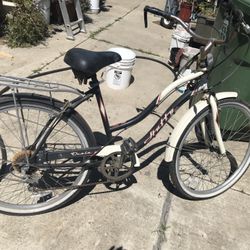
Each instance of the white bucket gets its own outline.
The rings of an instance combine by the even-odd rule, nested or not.
[[[100,9],[100,0],[90,0],[90,9],[91,13],[95,13],[93,14],[99,13]]]
[[[190,75],[192,72],[192,70],[190,69],[186,69],[183,73],[179,74],[178,78],[180,78]],[[183,94],[185,91],[187,87],[185,86],[187,85],[184,85],[180,87],[179,86],[178,91]],[[184,83],[186,84],[189,82]]]
[[[135,54],[132,50],[124,48],[119,47],[117,48],[112,48],[107,51],[112,51],[117,53],[121,55],[122,60],[116,63],[110,65],[106,67],[106,82],[109,87],[113,89],[119,90],[124,89],[128,87],[130,83],[133,66],[134,66],[135,62],[136,55]]]
[[[190,39],[184,39],[181,37],[176,35],[172,35],[172,37],[170,47],[170,51],[173,48],[183,48],[187,46],[188,46],[189,40]]]
[[[181,25],[177,25],[176,29],[173,32],[170,47],[170,51],[173,48],[183,48],[187,46],[190,40],[191,36]]]
[[[180,63],[180,69],[191,59],[196,55],[198,54],[200,50],[196,48],[191,47],[187,47],[183,49],[183,52]]]
[[[39,10],[40,10],[43,15],[45,19],[48,24],[50,23],[50,4],[51,6],[50,0],[37,0],[36,2]]]

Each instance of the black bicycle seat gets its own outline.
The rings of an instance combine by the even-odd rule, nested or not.
[[[101,69],[111,64],[119,61],[122,59],[120,55],[118,53],[109,51],[99,52],[89,51],[84,49],[78,48],[75,48],[68,50],[64,58],[64,62],[71,66],[73,71],[76,72],[82,73],[84,76],[88,78],[93,76]]]

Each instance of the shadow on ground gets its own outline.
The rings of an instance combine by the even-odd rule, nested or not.
[[[106,178],[102,176],[102,175],[96,168],[92,170],[87,183],[88,186],[84,187],[78,195],[66,205],[69,205],[83,198],[88,195],[98,195],[121,191],[131,187],[134,184],[138,182],[134,174],[139,171],[146,167],[155,160],[161,155],[165,152],[167,141],[161,141],[163,142],[158,142],[152,145],[139,153],[137,157],[142,157],[154,150],[154,152],[145,158],[141,163],[140,167],[134,169],[133,174],[121,181],[113,183],[112,182],[108,182]],[[171,193],[181,198],[183,198],[181,194],[179,194],[173,185],[171,181],[170,174],[170,165],[163,160],[160,164],[158,169],[157,176],[158,179],[161,180],[165,188]],[[102,184],[108,189],[106,191],[96,192],[94,190],[95,186]],[[99,140],[104,138],[101,133],[98,132]],[[155,151],[158,147],[159,149]],[[104,143],[104,141],[101,142]]]

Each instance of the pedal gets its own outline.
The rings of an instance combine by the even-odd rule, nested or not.
[[[133,163],[134,167],[140,167],[140,162],[138,157],[136,153],[137,149],[138,150],[136,142],[130,137],[129,138],[124,140],[122,145],[121,146],[121,152],[126,155],[133,155]]]
[[[130,137],[130,138],[124,140],[122,145],[121,146],[121,150],[123,154],[128,155],[129,155],[136,152],[137,150],[137,146],[135,141]]]

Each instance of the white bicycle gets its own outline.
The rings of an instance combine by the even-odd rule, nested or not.
[[[199,58],[198,63],[199,67],[197,71],[177,80],[170,84],[142,111],[136,116],[125,122],[114,125],[110,125],[96,74],[101,68],[121,60],[120,55],[114,52],[96,52],[75,48],[67,52],[64,59],[80,82],[89,83],[89,89],[85,92],[78,89],[61,84],[6,76],[0,76],[0,85],[4,87],[1,91],[0,106],[0,211],[4,213],[24,215],[37,214],[51,211],[66,204],[85,187],[102,183],[119,185],[133,174],[140,165],[137,153],[153,139],[180,107],[198,94],[202,96],[201,100],[192,106],[179,122],[173,132],[166,148],[165,159],[171,166],[170,171],[172,182],[179,192],[185,197],[191,199],[204,199],[213,197],[222,193],[236,183],[247,169],[250,163],[250,106],[237,99],[237,93],[231,92],[213,93],[201,79],[208,73],[208,54],[214,44],[224,44],[223,40],[207,39],[199,36],[189,29],[189,27],[178,18],[153,7],[146,6],[144,10],[145,23],[147,27],[147,12],[166,18],[172,18],[178,22],[192,35],[207,42],[207,44],[194,59]],[[166,100],[177,88],[187,85],[186,91],[170,105],[151,129],[137,143],[131,138],[124,139],[120,144],[115,143],[117,136],[113,136],[114,132],[121,131],[142,121]],[[83,118],[76,110],[77,106],[96,96],[108,143],[103,146],[96,145],[95,138],[91,129]],[[56,92],[69,92],[78,95],[75,99],[62,101],[52,98],[52,96],[23,93],[25,89],[51,93]],[[94,168],[101,173],[103,180],[93,183],[89,183],[89,175]],[[249,34],[250,27],[241,19],[241,29]]]

